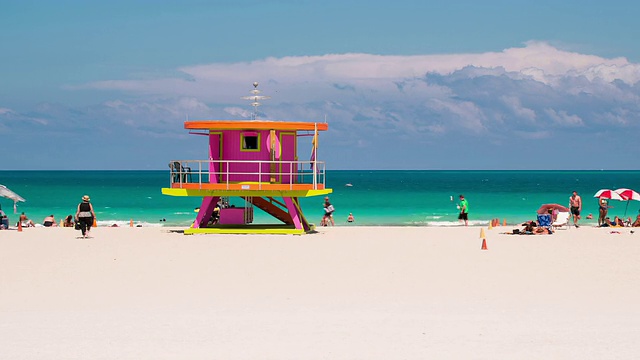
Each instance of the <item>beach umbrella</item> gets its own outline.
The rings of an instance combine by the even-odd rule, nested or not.
[[[628,207],[629,203],[631,200],[640,201],[640,194],[637,192],[633,190],[625,188],[619,188],[621,189],[616,189],[615,192],[619,194],[622,199],[627,201],[627,204],[625,210],[624,217],[626,217]]]
[[[537,210],[537,214],[546,214],[551,210],[556,210],[559,212],[570,212],[570,209],[562,205],[558,204],[544,204]]]
[[[5,186],[4,185],[0,185],[0,197],[2,197],[10,199],[14,201],[14,213],[17,213],[17,203],[18,201],[25,202],[25,199]]]
[[[596,198],[601,198],[624,201],[622,200],[624,200],[616,191],[608,189],[601,189],[593,196]]]

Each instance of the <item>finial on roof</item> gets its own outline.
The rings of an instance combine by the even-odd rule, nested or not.
[[[245,96],[241,98],[252,101],[250,106],[253,106],[254,110],[252,114],[252,120],[258,119],[257,118],[258,108],[261,104],[258,100],[263,100],[270,99],[270,96],[267,96],[259,95],[261,91],[257,89],[257,88],[259,84],[258,82],[253,82],[254,89],[249,92],[253,95],[249,96]]]

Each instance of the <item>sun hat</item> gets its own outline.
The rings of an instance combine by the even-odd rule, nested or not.
[[[90,201],[90,199],[88,195],[84,195],[82,198],[83,201]]]

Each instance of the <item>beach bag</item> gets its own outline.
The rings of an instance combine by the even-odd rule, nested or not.
[[[79,221],[76,221],[74,227],[75,230],[81,230],[81,226]]]

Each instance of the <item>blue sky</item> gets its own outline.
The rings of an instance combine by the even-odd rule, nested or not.
[[[636,18],[640,4],[630,1],[450,1],[208,1],[0,1],[0,129],[4,169],[166,169],[170,159],[205,159],[207,145],[182,129],[187,116],[191,119],[246,119],[252,109],[240,97],[247,95],[253,81],[259,81],[264,94],[273,97],[262,106],[260,117],[276,120],[328,121],[330,130],[323,134],[319,158],[327,161],[329,169],[638,169],[634,161],[640,157],[640,85],[640,30]]]

